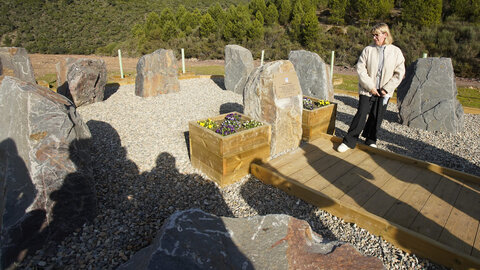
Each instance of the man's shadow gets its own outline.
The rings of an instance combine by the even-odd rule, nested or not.
[[[137,251],[151,243],[164,223],[174,212],[194,208],[218,216],[233,217],[233,213],[225,202],[220,191],[213,181],[208,180],[197,174],[182,174],[177,170],[175,157],[166,152],[160,153],[156,160],[156,166],[147,172],[139,172],[136,164],[127,158],[127,151],[121,144],[121,140],[117,132],[109,123],[91,120],[87,122],[92,135],[92,150],[94,178],[100,210],[108,213],[99,212],[99,215],[106,216],[113,213],[111,222],[118,223],[120,235],[124,235],[125,241],[114,247],[118,251],[124,251],[133,248]],[[232,249],[239,261],[246,261],[251,267],[251,262],[238,250]],[[148,231],[127,229],[138,227],[136,226],[149,227]],[[114,241],[115,235],[110,235],[109,240]],[[227,245],[234,246],[233,242]],[[223,232],[227,233],[225,227]]]

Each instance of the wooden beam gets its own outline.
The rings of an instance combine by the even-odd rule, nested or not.
[[[382,237],[391,243],[405,251],[410,253],[414,253],[430,259],[435,262],[445,266],[457,269],[476,269],[480,268],[480,260],[473,257],[457,251],[450,247],[433,240],[425,236],[410,230],[384,219],[369,213],[360,208],[354,207],[335,199],[330,198],[318,191],[284,176],[269,169],[262,167],[261,164],[251,164],[251,173],[256,177],[265,183],[279,188],[291,195],[298,197],[334,215],[343,219],[347,222],[352,222],[374,234]]]

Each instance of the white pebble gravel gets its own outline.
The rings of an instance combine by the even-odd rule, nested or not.
[[[104,101],[78,108],[78,112],[92,133],[92,154],[98,204],[98,214],[93,223],[85,225],[60,243],[38,251],[33,255],[26,258],[19,269],[114,269],[144,247],[148,246],[166,219],[177,210],[197,208],[219,216],[242,217],[271,214],[285,214],[308,221],[314,230],[326,237],[351,243],[364,254],[380,258],[387,269],[445,269],[411,253],[407,254],[384,240],[353,224],[347,222],[264,183],[249,175],[238,182],[224,188],[219,188],[202,173],[191,166],[188,151],[188,122],[203,119],[227,112],[243,110],[242,96],[225,90],[210,79],[180,80],[180,92],[146,98],[137,97],[134,93],[134,85],[122,86]],[[455,169],[478,175],[480,163],[479,146],[480,115],[465,115],[465,130],[457,134],[429,132],[398,125],[396,104],[389,104],[387,115],[377,144],[379,148],[425,160]],[[356,110],[357,99],[349,96],[337,95],[338,109],[336,134],[340,137],[344,135]]]

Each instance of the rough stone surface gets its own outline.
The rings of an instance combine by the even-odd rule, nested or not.
[[[251,52],[247,49],[238,45],[227,45],[225,48],[225,73],[224,80],[226,89],[242,95],[249,75],[254,68],[254,63],[253,58]]]
[[[32,83],[36,82],[32,65],[26,49],[19,47],[0,47],[0,75],[10,75],[18,78],[24,81]],[[0,80],[1,83],[1,77]]]
[[[152,53],[141,57],[137,64],[137,73],[135,85],[135,95],[143,97],[150,97],[174,92],[178,92],[180,88],[179,84],[176,59],[172,50],[159,49]]]
[[[254,70],[248,79],[243,96],[244,113],[255,119],[268,123],[272,126],[271,151],[271,157],[298,147],[302,136],[302,113],[303,109],[302,100],[302,93],[298,78],[293,65],[290,61],[282,60],[268,63]]]
[[[174,213],[166,222],[151,245],[140,251],[118,269],[288,269],[384,269],[382,262],[376,258],[363,256],[353,246],[337,241],[327,241],[321,236],[312,231],[308,223],[286,215],[275,215],[257,216],[246,218],[236,218],[218,217],[198,209],[191,209]]]
[[[89,147],[90,131],[77,114],[74,105],[66,98],[44,87],[25,82],[17,78],[6,76],[0,87],[0,159],[0,225],[1,229],[0,254],[1,268],[11,264],[14,260],[21,260],[27,253],[41,247],[45,241],[62,239],[65,235],[82,226],[85,222],[94,218],[96,210],[96,201],[93,183],[93,175]]]
[[[77,107],[84,105],[103,101],[104,97],[105,87],[107,80],[107,71],[105,61],[102,59],[86,59],[88,58],[78,59],[68,58],[63,62],[57,63],[57,83],[58,87],[57,92],[71,99]]]
[[[301,87],[303,94],[309,96],[331,101],[334,99],[334,93],[332,81],[330,77],[328,66],[318,54],[303,50],[297,50],[289,52],[289,59],[293,64],[300,82]]]
[[[410,66],[407,70],[405,78],[399,86],[397,92],[399,114],[401,123],[410,127],[418,128],[429,131],[438,131],[455,133],[463,130],[463,108],[457,99],[457,91],[452,63],[450,58],[442,58],[433,57],[419,59]]]

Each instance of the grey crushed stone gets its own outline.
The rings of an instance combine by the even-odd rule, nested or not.
[[[191,166],[188,151],[188,122],[205,118],[232,111],[243,111],[242,96],[222,89],[220,85],[209,79],[180,80],[181,92],[147,98],[141,98],[134,95],[134,85],[122,86],[105,101],[78,108],[79,113],[92,132],[92,154],[98,202],[98,215],[92,224],[88,224],[51,249],[42,249],[26,259],[18,268],[23,269],[38,269],[43,267],[53,269],[115,269],[142,248],[148,246],[166,219],[177,210],[197,208],[219,216],[240,217],[271,214],[285,214],[308,221],[316,232],[330,238],[351,243],[364,254],[380,258],[387,269],[445,269],[427,260],[402,251],[391,244],[359,227],[334,216],[282,191],[267,185],[250,175],[238,182],[224,188],[219,188],[202,173]],[[465,131],[457,134],[431,133],[398,125],[396,104],[389,104],[388,111],[378,143],[379,148],[421,159],[455,169],[478,175],[480,163],[479,146],[480,115],[465,115]],[[349,96],[335,95],[338,106],[336,136],[344,135],[355,112],[358,99]]]

